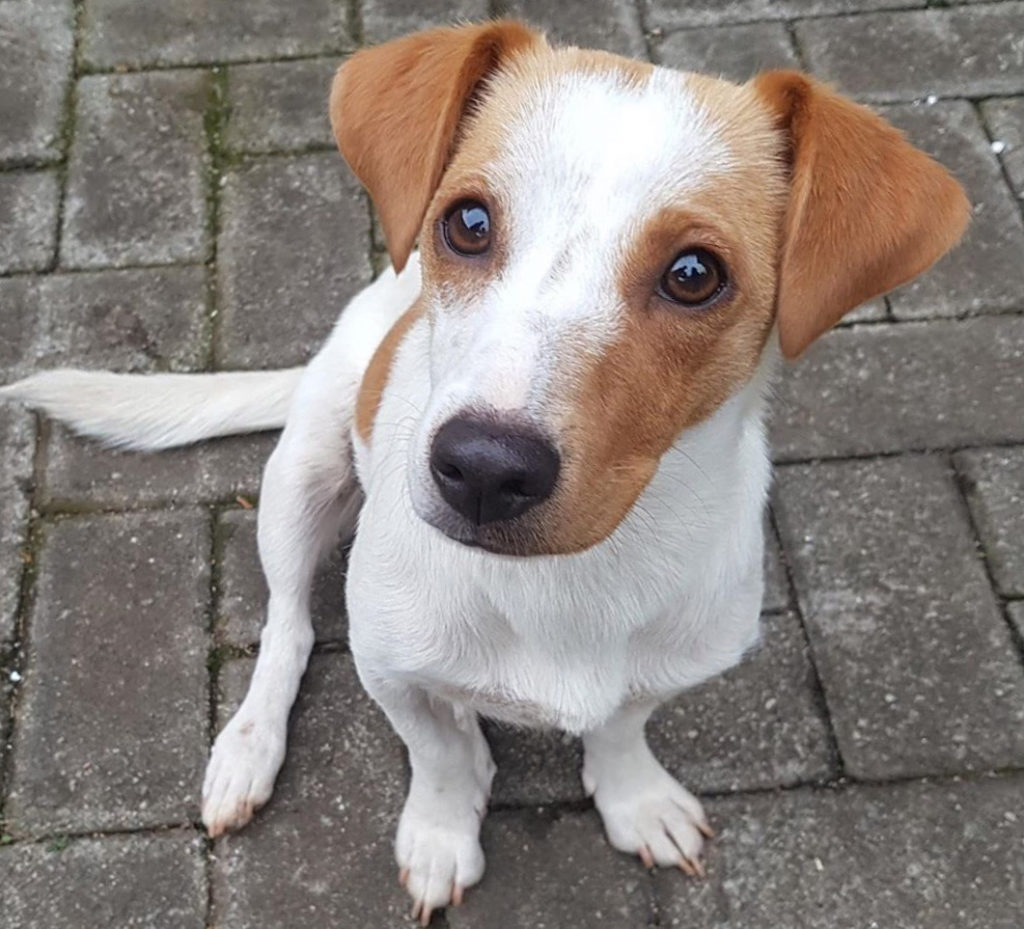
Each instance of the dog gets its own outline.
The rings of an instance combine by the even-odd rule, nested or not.
[[[700,802],[661,767],[644,740],[644,725],[656,705],[736,664],[758,639],[762,586],[762,518],[771,473],[764,418],[773,372],[782,357],[793,359],[853,307],[916,276],[957,243],[968,221],[969,204],[957,181],[878,116],[798,71],[767,72],[742,85],[571,47],[559,48],[515,20],[417,33],[352,55],[333,79],[329,113],[340,151],[374,201],[393,266],[353,299],[309,367],[287,371],[143,376],[64,371],[37,374],[1,391],[110,444],[155,451],[220,435],[284,427],[263,476],[257,540],[270,597],[258,660],[245,701],[215,741],[203,787],[202,817],[211,837],[243,826],[269,798],[285,754],[287,719],[311,650],[310,585],[317,559],[340,538],[353,538],[346,589],[352,653],[363,685],[407,746],[412,775],[394,846],[401,878],[423,923],[481,879],[485,862],[478,836],[495,768],[478,717],[583,735],[582,779],[615,849],[699,876],[702,842],[712,834]]]

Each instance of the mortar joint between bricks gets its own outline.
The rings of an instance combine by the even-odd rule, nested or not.
[[[360,0],[348,0],[347,9],[347,20],[348,30],[355,48],[361,48],[365,43],[365,29],[362,14],[362,6]]]
[[[58,191],[53,254],[46,271],[50,273],[59,267],[63,241],[63,233],[70,158],[77,124],[77,104],[78,82],[81,72],[80,61],[81,39],[84,15],[84,0],[73,0],[71,11],[72,45],[70,77],[67,90],[63,103],[59,132],[60,138],[60,152],[56,167]]]
[[[812,675],[811,688],[814,700],[825,724],[831,764],[840,780],[845,776],[846,767],[830,710],[823,680],[814,651],[809,629],[799,597],[788,554],[774,509],[768,508],[768,524],[777,544],[780,555],[792,610],[798,619]]]
[[[226,66],[214,66],[210,72],[209,94],[203,120],[207,156],[206,197],[207,276],[206,285],[206,312],[203,338],[205,342],[204,365],[205,370],[215,369],[217,364],[217,342],[219,334],[219,309],[217,275],[218,243],[221,221],[221,190],[229,160],[223,138],[228,116],[228,72]]]
[[[661,63],[655,43],[655,39],[660,35],[660,29],[657,36],[648,23],[645,5],[645,0],[633,0],[633,5],[643,40],[647,59],[656,65]]]
[[[7,793],[16,748],[15,737],[20,699],[27,675],[27,648],[29,632],[29,619],[35,600],[39,561],[44,537],[43,518],[39,512],[40,477],[43,471],[46,440],[41,415],[35,413],[31,492],[29,496],[29,515],[23,538],[22,551],[24,556],[21,567],[16,612],[16,620],[13,638],[0,653],[0,667],[7,676],[16,671],[20,676],[20,682],[2,697],[7,700],[8,718],[6,731],[0,730],[0,834],[5,832],[5,816]]]
[[[1007,598],[1001,596],[989,559],[987,550],[970,504],[969,493],[969,476],[958,467],[955,453],[950,453],[947,457],[947,465],[956,488],[971,535],[971,538],[985,573],[987,581],[999,608],[1000,614],[1006,626],[1020,663],[1024,668],[1024,637],[1018,631],[1015,624],[1010,618]]]
[[[1010,199],[1014,201],[1023,220],[1024,218],[1024,198],[1018,196],[1013,182],[1009,174],[1004,157],[1004,153],[996,153],[993,149],[993,155],[998,165],[1003,182],[1009,192]],[[996,140],[982,110],[981,104],[982,98],[973,98],[969,100],[987,141],[991,147]]]

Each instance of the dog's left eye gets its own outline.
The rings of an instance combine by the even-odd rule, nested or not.
[[[692,307],[702,306],[709,303],[723,291],[727,282],[725,269],[718,258],[706,249],[694,248],[680,253],[664,273],[659,284],[659,291],[662,296],[675,303]]]
[[[486,206],[477,201],[467,200],[457,204],[448,212],[443,222],[443,232],[446,243],[454,252],[464,255],[480,255],[488,250],[491,240],[491,225],[490,216]]]

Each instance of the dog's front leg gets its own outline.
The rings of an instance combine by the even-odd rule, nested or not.
[[[324,363],[318,358],[307,372],[283,434],[264,472],[258,518],[259,555],[269,590],[267,614],[257,663],[244,702],[216,739],[204,779],[202,817],[211,837],[244,825],[269,798],[285,755],[288,717],[314,642],[310,611],[312,579],[321,554],[335,543],[343,523],[353,524],[360,497],[353,473],[348,427],[351,416],[339,378],[323,376]]]
[[[415,686],[363,674],[364,687],[381,706],[408,749],[411,771],[410,788],[397,830],[395,852],[400,871],[400,880],[414,900],[413,916],[428,924],[432,910],[461,901],[464,889],[478,882],[484,872],[484,858],[479,839],[480,825],[486,809],[495,767],[475,713],[436,697]]]
[[[608,839],[616,849],[639,856],[646,866],[677,866],[688,874],[704,875],[699,857],[704,837],[712,835],[700,802],[665,770],[653,755],[645,739],[644,728],[654,704],[641,704],[622,708],[606,724],[584,735],[583,783],[602,817]]]

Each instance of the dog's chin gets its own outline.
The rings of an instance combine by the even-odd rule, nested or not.
[[[418,514],[425,523],[450,540],[468,548],[477,549],[490,554],[519,558],[525,558],[552,554],[544,545],[538,533],[524,520],[515,520],[500,524],[474,525],[449,509]]]

